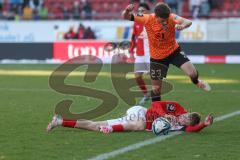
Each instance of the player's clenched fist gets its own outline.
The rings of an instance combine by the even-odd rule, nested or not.
[[[130,4],[126,7],[126,11],[130,12],[133,11],[134,7],[134,5],[132,4]]]
[[[122,13],[123,20],[124,19],[131,20],[131,18],[133,15],[132,16],[132,12],[134,9],[134,5],[133,4],[129,4]]]
[[[208,126],[212,124],[213,123],[213,119],[214,119],[212,114],[209,114],[206,118],[204,122],[205,125]]]

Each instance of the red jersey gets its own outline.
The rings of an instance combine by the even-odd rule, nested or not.
[[[76,33],[75,32],[71,30],[72,31],[70,31],[66,33],[65,32],[64,39],[75,39],[76,37]]]
[[[179,103],[171,101],[157,101],[152,103],[151,107],[147,110],[146,115],[146,130],[152,130],[152,125],[153,121],[159,117],[163,116],[166,114],[171,115],[177,117],[183,114],[187,113],[187,112]],[[183,130],[187,132],[197,132],[204,128],[206,126],[202,123],[199,124],[194,126],[180,126],[180,125],[172,127],[171,131],[172,130]]]
[[[135,38],[136,39],[132,39],[132,50],[136,45],[136,55],[139,56],[144,56],[144,36],[143,34],[144,30],[144,26],[139,24],[135,22],[133,28],[133,35]]]

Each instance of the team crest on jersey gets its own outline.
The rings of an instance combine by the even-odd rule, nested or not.
[[[173,112],[175,109],[175,105],[173,104],[167,104],[167,109],[169,112]]]

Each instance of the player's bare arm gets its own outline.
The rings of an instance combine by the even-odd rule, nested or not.
[[[192,21],[190,20],[176,15],[175,18],[175,19],[178,23],[178,25],[177,23],[175,27],[176,29],[177,30],[182,30],[187,28],[191,26],[192,25]]]
[[[132,15],[133,13],[132,14],[134,7],[134,5],[133,4],[129,4],[122,13],[122,15],[123,19],[130,20],[131,20]]]
[[[188,126],[185,128],[185,132],[198,132],[205,128],[206,127],[207,127],[213,124],[213,122],[214,118],[212,114],[209,114],[205,119],[204,121],[199,123],[199,124],[192,126]]]

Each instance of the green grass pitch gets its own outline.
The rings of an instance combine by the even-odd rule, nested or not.
[[[102,153],[108,152],[145,140],[155,137],[151,132],[139,132],[117,133],[108,135],[76,129],[62,128],[56,128],[50,133],[45,132],[46,126],[53,116],[55,105],[60,101],[64,99],[72,99],[74,102],[71,108],[72,112],[82,112],[91,109],[98,105],[100,101],[92,98],[88,98],[81,96],[74,96],[61,94],[54,91],[50,88],[48,83],[49,75],[58,65],[13,65],[0,65],[0,93],[1,97],[0,102],[0,160],[78,160],[87,159],[98,155]],[[199,133],[189,134],[182,134],[158,143],[141,148],[112,158],[121,160],[126,159],[153,160],[157,159],[180,160],[236,160],[240,159],[240,124],[239,126],[240,116],[236,116],[217,123]],[[190,80],[186,77],[177,68],[173,67],[169,70],[169,80],[174,86],[174,91],[163,96],[163,100],[175,100],[187,108],[201,113],[205,116],[209,113],[213,113],[215,117],[239,110],[240,110],[240,65],[221,65],[206,64],[202,65],[196,65],[202,79],[209,81],[212,87],[212,92],[208,93],[200,90],[190,83]],[[88,86],[95,88],[111,92],[117,96],[114,90],[110,79],[108,75],[102,76],[100,75],[95,83]],[[126,110],[129,106],[120,99],[118,107],[111,112],[100,117],[95,120],[101,120],[119,117],[124,114]],[[82,76],[74,76],[68,78],[65,82],[77,85],[82,83]],[[103,72],[109,72],[109,66],[105,66]],[[149,102],[146,107],[151,103]]]

